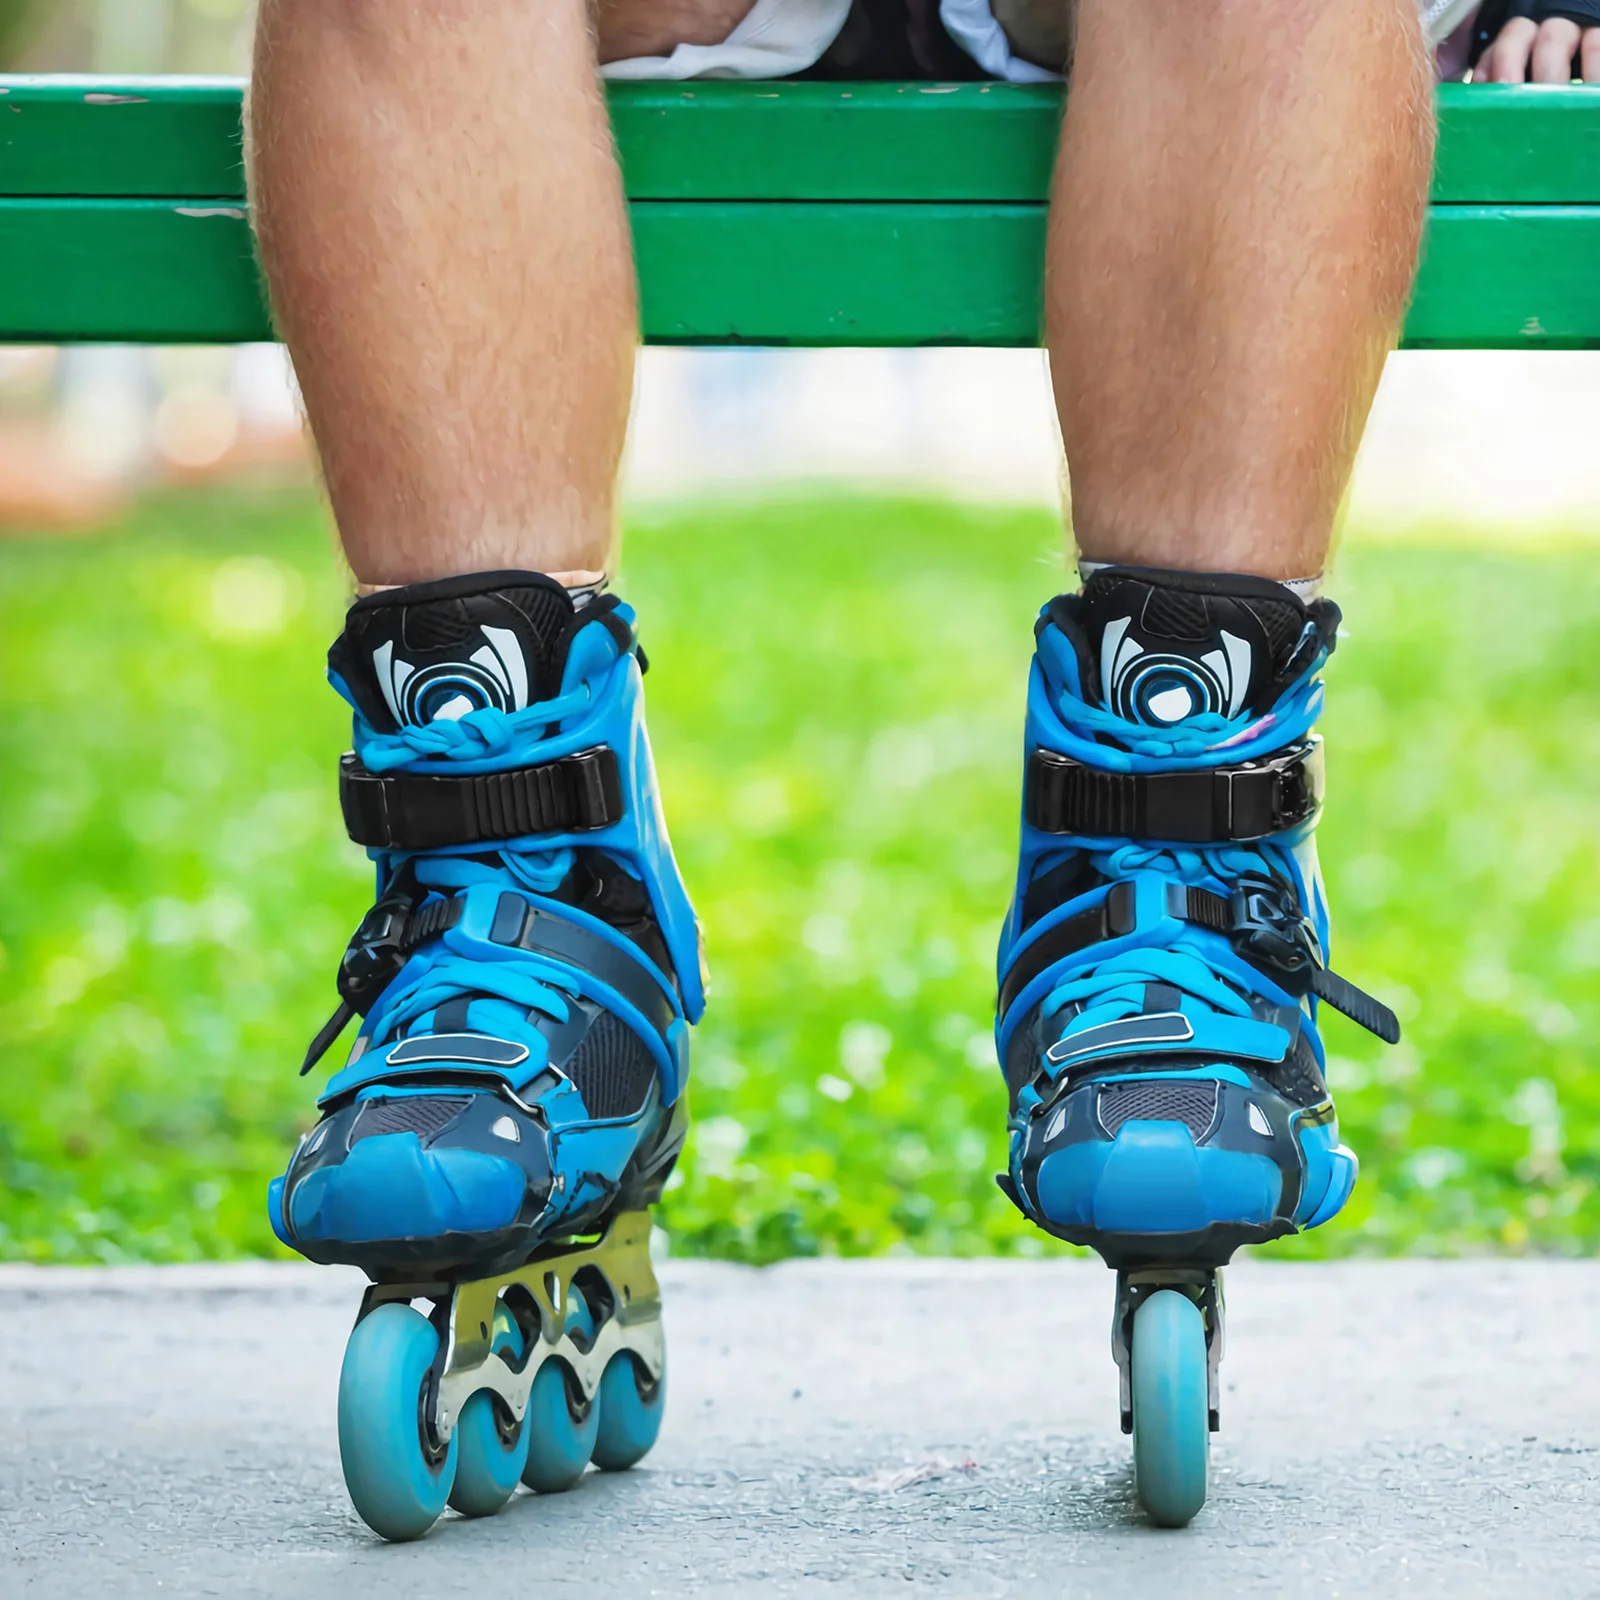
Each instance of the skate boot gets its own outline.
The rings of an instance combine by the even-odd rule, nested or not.
[[[1335,646],[1338,608],[1265,579],[1108,567],[1093,570],[1081,593],[1053,599],[1040,615],[1029,688],[1020,871],[1000,944],[997,1046],[1010,1093],[1010,1167],[1000,1184],[1029,1219],[1056,1237],[1094,1248],[1118,1274],[1112,1350],[1120,1368],[1123,1431],[1133,1433],[1138,1494],[1155,1522],[1183,1525],[1205,1501],[1209,1432],[1217,1426],[1223,1304],[1219,1270],[1237,1248],[1323,1224],[1342,1208],[1357,1177],[1356,1157],[1340,1144],[1315,1018],[1324,1001],[1392,1043],[1399,1035],[1392,1012],[1327,969],[1328,919],[1312,840],[1323,791],[1320,740],[1311,732],[1322,705],[1321,668]]]
[[[271,1223],[282,1241],[315,1262],[356,1264],[372,1279],[343,1360],[338,1427],[345,1475],[357,1511],[387,1539],[420,1537],[449,1503],[469,1515],[496,1511],[521,1481],[544,1492],[570,1486],[589,1463],[626,1468],[653,1444],[665,1395],[659,1297],[648,1254],[650,1213],[684,1141],[688,1032],[704,1008],[699,932],[666,837],[643,720],[642,667],[629,609],[605,594],[577,596],[542,575],[504,571],[400,588],[358,600],[329,656],[331,682],[354,709],[354,749],[340,764],[346,827],[377,865],[377,902],[357,929],[338,971],[340,1006],[308,1051],[307,1072],[355,1015],[363,1019],[346,1062],[319,1098],[322,1117],[269,1192]]]

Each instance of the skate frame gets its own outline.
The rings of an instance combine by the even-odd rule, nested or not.
[[[1190,1298],[1201,1311],[1205,1327],[1207,1351],[1208,1428],[1213,1433],[1220,1429],[1220,1362],[1224,1349],[1225,1306],[1221,1268],[1177,1267],[1118,1269],[1111,1338],[1113,1356],[1119,1371],[1121,1432],[1132,1435],[1133,1423],[1131,1368],[1131,1339],[1134,1314],[1145,1299],[1161,1290],[1174,1290]]]
[[[655,1385],[665,1371],[659,1285],[648,1253],[652,1222],[646,1210],[619,1213],[596,1241],[556,1243],[542,1248],[523,1266],[503,1274],[457,1284],[430,1282],[369,1284],[356,1322],[384,1303],[434,1302],[433,1320],[440,1333],[440,1348],[429,1381],[424,1420],[432,1448],[444,1452],[464,1406],[473,1393],[486,1390],[497,1396],[516,1423],[524,1417],[533,1383],[546,1361],[559,1355],[576,1379],[585,1404],[592,1401],[606,1366],[617,1351],[629,1351]],[[512,1311],[523,1294],[537,1311],[538,1328],[524,1357],[514,1361],[491,1347],[499,1299],[514,1289]],[[598,1326],[593,1342],[585,1349],[564,1328],[572,1283],[581,1275],[602,1280],[611,1304],[595,1308]],[[526,1335],[528,1319],[517,1318]]]

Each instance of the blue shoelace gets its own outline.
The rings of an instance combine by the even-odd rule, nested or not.
[[[377,1002],[368,1019],[369,1048],[388,1043],[446,1003],[469,995],[478,1026],[514,1036],[528,1026],[527,1014],[534,1010],[561,1023],[569,1019],[570,1002],[562,987],[571,983],[566,968],[553,959],[522,951],[503,961],[487,962],[456,955],[437,940],[416,954]],[[455,762],[507,761],[553,726],[588,709],[594,695],[586,681],[567,694],[509,713],[490,707],[382,736],[358,716],[355,729],[356,752],[368,771],[380,772],[431,759]],[[458,855],[411,856],[411,867],[420,886],[446,896],[479,883],[497,884],[552,895],[571,870],[576,858],[572,848],[529,851],[499,850],[499,867]]]
[[[1152,982],[1170,985],[1218,1011],[1245,1018],[1252,1016],[1250,1003],[1218,975],[1199,939],[1183,932],[1169,946],[1132,949],[1073,972],[1051,990],[1041,1006],[1041,1016],[1052,1017],[1072,1003],[1083,1008],[1068,1026],[1072,1032],[1143,1013],[1145,1006],[1144,985]],[[1155,871],[1184,884],[1226,891],[1240,876],[1261,875],[1265,868],[1288,872],[1288,863],[1271,859],[1281,853],[1271,846],[1258,850],[1234,846],[1202,849],[1163,849],[1129,844],[1090,853],[1091,864],[1104,877],[1118,881],[1137,871]]]

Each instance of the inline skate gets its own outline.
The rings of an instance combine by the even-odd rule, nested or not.
[[[1009,1170],[998,1182],[1026,1216],[1055,1237],[1094,1248],[1117,1275],[1112,1331],[1124,1433],[1132,1433],[1137,1495],[1155,1523],[1180,1527],[1204,1504],[1223,1341],[1222,1268],[1237,1249],[1326,1223],[1345,1205],[1358,1173],[1357,1157],[1340,1143],[1316,1021],[1321,1001],[1392,1043],[1400,1036],[1393,1012],[1328,969],[1328,916],[1312,838],[1323,796],[1321,669],[1335,647],[1339,610],[1307,589],[1244,576],[1090,567],[1081,592],[1052,599],[1039,616],[1028,696],[1020,869],[998,956],[997,1048],[1011,1098]]]
[[[337,1417],[344,1477],[359,1515],[391,1541],[421,1537],[448,1504],[469,1516],[494,1513],[522,1483],[545,1493],[570,1487],[591,1460],[604,1470],[628,1467],[654,1444],[666,1391],[659,1290],[649,1262],[650,1214],[685,1139],[689,1030],[704,1008],[700,932],[667,841],[643,719],[642,670],[630,609],[603,592],[572,593],[538,573],[495,572],[393,589],[356,601],[329,656],[329,679],[354,710],[354,748],[340,763],[341,802],[348,831],[376,863],[377,900],[352,937],[338,972],[339,1007],[309,1048],[307,1073],[355,1016],[362,1019],[351,1051],[318,1100],[322,1115],[268,1193],[277,1237],[312,1261],[358,1265],[371,1278],[343,1361]]]

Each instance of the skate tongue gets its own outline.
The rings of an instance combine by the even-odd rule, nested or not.
[[[509,713],[557,696],[577,616],[571,596],[560,584],[542,574],[500,571],[387,590],[358,600],[348,614],[345,630],[329,651],[330,674],[376,731],[386,734],[491,708]]]
[[[1171,727],[1205,714],[1232,719],[1269,710],[1288,683],[1311,664],[1319,646],[1330,649],[1339,611],[1328,601],[1303,602],[1291,589],[1270,580],[1241,575],[1215,575],[1110,566],[1093,572],[1080,595],[1068,597],[1051,612],[1077,648],[1086,694],[1124,720],[1152,727]]]

